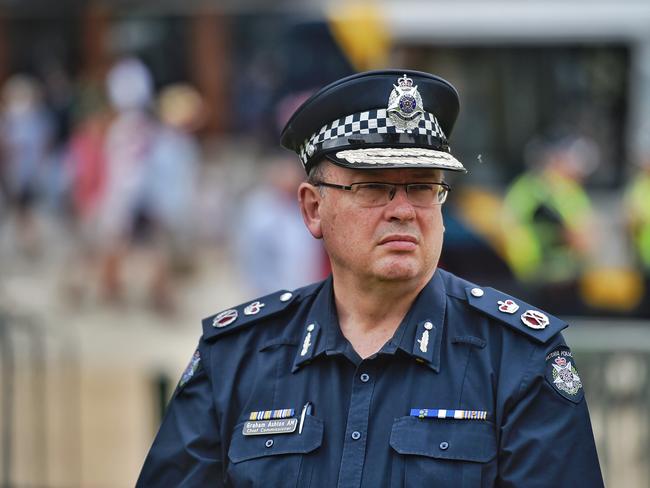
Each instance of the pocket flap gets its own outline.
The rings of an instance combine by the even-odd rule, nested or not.
[[[462,421],[450,419],[421,419],[413,417],[402,417],[395,420],[391,431],[390,444],[392,448],[400,454],[424,456],[441,459],[486,462],[494,458],[497,452],[495,428],[493,424],[483,421]]]
[[[313,451],[321,446],[323,434],[323,421],[313,416],[306,416],[304,423],[302,433],[295,432],[287,434],[276,434],[244,436],[242,430],[245,422],[238,424],[234,430],[228,454],[229,459],[234,463],[267,456],[286,454],[305,454]]]

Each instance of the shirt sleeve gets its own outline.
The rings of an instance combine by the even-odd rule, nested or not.
[[[579,376],[571,352],[560,337],[550,346],[536,346],[531,358],[530,369],[525,375],[518,392],[506,414],[500,427],[499,472],[496,486],[500,488],[547,488],[553,486],[580,486],[592,488],[604,487],[587,406]]]
[[[221,446],[217,419],[204,349],[199,347],[189,363],[169,404],[160,429],[146,458],[135,488],[176,487],[224,487],[221,454]]]

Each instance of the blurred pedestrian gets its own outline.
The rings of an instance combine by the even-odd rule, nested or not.
[[[577,303],[577,281],[588,263],[591,248],[597,240],[595,216],[590,199],[582,185],[587,177],[595,170],[598,163],[598,154],[595,144],[587,138],[563,132],[532,141],[526,148],[525,160],[530,169],[516,178],[507,191],[503,205],[502,230],[504,238],[506,259],[514,275],[523,283],[540,289],[543,296],[548,291],[557,298],[551,306],[563,313],[567,313],[559,302],[563,296],[568,298],[568,303]]]
[[[56,216],[64,218],[63,222],[68,223],[71,216],[70,188],[72,176],[66,163],[66,153],[72,130],[72,119],[74,103],[74,86],[60,60],[53,57],[44,61],[41,68],[44,85],[45,99],[52,117],[53,125],[52,143],[47,166],[46,178],[47,183],[44,187],[44,195],[49,210]]]
[[[64,157],[66,172],[70,179],[68,199],[70,203],[72,216],[72,237],[69,248],[68,263],[63,278],[63,289],[66,293],[66,298],[73,304],[78,304],[81,299],[88,294],[89,284],[97,281],[99,253],[102,246],[99,221],[106,183],[106,161],[105,146],[106,136],[111,119],[111,114],[101,91],[89,84],[81,90],[76,114],[78,121],[71,134]]]
[[[140,204],[142,210],[148,217],[152,232],[150,254],[152,262],[152,274],[149,292],[152,305],[161,312],[171,312],[175,308],[174,287],[174,273],[176,269],[187,269],[191,267],[192,249],[196,232],[197,187],[201,161],[201,149],[194,133],[201,127],[204,119],[203,99],[191,85],[177,84],[163,88],[158,98],[158,113],[161,123],[152,142],[147,175],[144,181]]]
[[[110,301],[120,301],[123,297],[122,268],[136,234],[147,221],[148,216],[143,214],[141,203],[155,140],[158,136],[159,124],[152,112],[153,94],[153,82],[150,73],[143,63],[135,59],[124,59],[114,64],[107,77],[107,89],[110,101],[116,113],[107,133],[105,145],[106,170],[104,188],[99,216],[99,234],[102,245],[101,282],[103,296]]]
[[[53,122],[50,114],[43,101],[43,90],[40,82],[31,76],[18,74],[8,79],[2,88],[2,108],[0,114],[0,177],[6,192],[15,223],[16,241],[20,250],[31,255],[39,251],[40,239],[34,208],[43,190],[43,176],[47,175],[46,166],[53,138]]]
[[[645,316],[650,315],[650,154],[642,162],[637,172],[632,176],[624,194],[624,215],[627,226],[628,236],[633,252],[636,268],[642,274],[645,285],[645,295],[641,312]]]
[[[234,234],[234,249],[241,278],[251,294],[266,294],[280,287],[290,289],[305,285],[325,276],[324,267],[325,258],[323,249],[319,242],[314,240],[304,226],[299,207],[295,195],[303,177],[300,170],[292,159],[282,155],[265,162],[264,174],[261,184],[244,198],[241,211],[235,223]]]

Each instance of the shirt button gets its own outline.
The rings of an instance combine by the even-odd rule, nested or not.
[[[353,440],[356,440],[360,439],[361,435],[361,433],[357,431],[353,431],[355,432],[352,432],[351,436]]]
[[[360,375],[360,380],[365,383],[369,381],[370,378],[368,374],[366,373],[364,373]]]
[[[447,450],[449,446],[448,442],[444,441],[440,443],[439,448],[442,450]]]
[[[268,448],[272,447],[274,442],[272,439],[268,439],[265,443],[265,446]]]

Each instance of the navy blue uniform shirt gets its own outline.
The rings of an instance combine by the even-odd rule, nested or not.
[[[560,332],[567,324],[522,302],[488,288],[480,288],[439,269],[422,291],[390,340],[374,355],[362,360],[339,330],[331,279],[290,293],[280,292],[205,320],[200,344],[175,393],[138,480],[137,487],[455,487],[546,488],[558,486],[603,487],[603,483],[582,386],[571,353]]]

